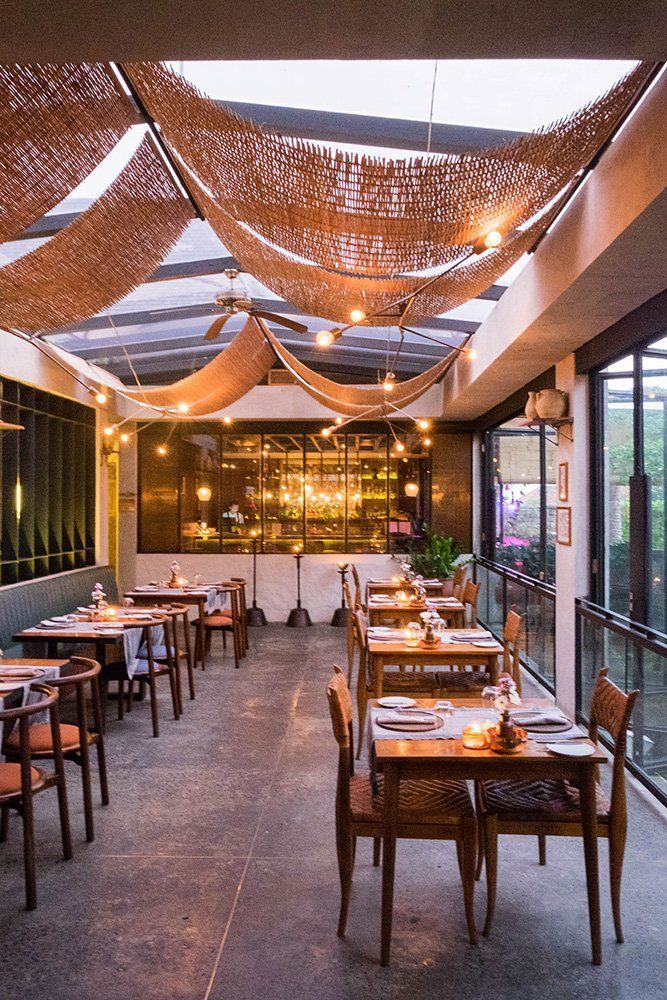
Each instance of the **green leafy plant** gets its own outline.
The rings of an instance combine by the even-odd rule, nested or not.
[[[418,546],[412,545],[407,554],[411,568],[414,572],[427,578],[448,578],[452,576],[460,553],[460,549],[452,537],[446,537],[430,531],[425,527],[423,540]]]

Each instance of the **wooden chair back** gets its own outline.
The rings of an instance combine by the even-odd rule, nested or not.
[[[466,581],[467,571],[467,565],[460,565],[455,568],[453,579],[453,597],[460,601]]]
[[[626,813],[625,770],[625,759],[627,747],[627,733],[631,716],[639,691],[634,690],[626,694],[608,678],[608,668],[603,668],[599,673],[593,692],[590,713],[589,738],[597,744],[599,728],[606,730],[611,737],[614,745],[611,796],[611,807],[612,815],[625,821]]]
[[[480,583],[475,583],[471,580],[467,580],[464,585],[461,599],[466,609],[466,618],[471,627],[476,625],[477,621],[477,609],[478,595],[480,587]]]
[[[348,611],[346,630],[346,646],[348,666],[348,676],[347,674],[348,686],[351,682],[354,669],[355,646],[356,640],[355,633],[354,616],[356,609],[354,605],[351,589],[347,580],[343,580],[343,590]]]
[[[513,678],[520,696],[521,694],[520,649],[520,643],[523,621],[522,617],[510,609],[506,619],[503,632],[503,672],[507,673]]]
[[[371,683],[368,667],[369,660],[367,650],[367,622],[365,612],[360,609],[354,612],[354,622],[356,643],[359,650],[359,665],[358,684],[364,684],[368,687]]]
[[[355,586],[355,601],[354,606],[355,610],[363,606],[361,583],[357,568],[355,564],[351,564],[351,570]]]

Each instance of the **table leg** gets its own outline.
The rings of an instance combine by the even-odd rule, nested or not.
[[[198,656],[202,671],[205,669],[205,634],[204,625],[205,605],[205,601],[200,601],[198,605],[198,619],[197,634]]]
[[[491,684],[493,685],[497,684],[498,678],[498,658],[497,654],[492,654],[489,658],[489,663],[488,663],[491,680]]]
[[[384,766],[384,824],[382,860],[381,957],[381,966],[388,966],[390,958],[393,906],[393,895],[395,871],[396,844],[398,820],[399,774],[398,764],[386,762]]]
[[[370,661],[371,675],[374,679],[375,695],[376,699],[382,697],[383,687],[383,671],[384,663],[381,657],[377,656],[373,656]]]
[[[579,778],[580,800],[586,876],[593,965],[602,965],[598,860],[595,768],[589,765],[582,765],[579,770]]]

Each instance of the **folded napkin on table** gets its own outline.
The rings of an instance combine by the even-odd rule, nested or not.
[[[512,720],[517,724],[521,726],[526,725],[534,726],[539,725],[554,725],[570,721],[565,716],[557,710],[546,710],[543,712],[518,712],[512,713]]]
[[[387,713],[378,715],[376,720],[378,724],[391,724],[404,726],[406,729],[412,726],[422,726],[426,724],[434,723],[434,715],[425,713],[393,711],[391,714]]]

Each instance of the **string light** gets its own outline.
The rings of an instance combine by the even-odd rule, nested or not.
[[[430,421],[425,419],[418,419],[417,422],[417,426],[422,430],[428,430],[430,426]]]
[[[399,453],[403,453],[405,450],[405,445],[404,443],[400,441],[396,441],[395,446],[395,450]]]
[[[125,444],[129,442],[130,438],[130,434],[126,432],[124,432],[120,434],[120,439],[121,443]]]
[[[472,360],[477,357],[477,351],[473,348],[468,348],[465,352],[468,359],[468,360]]]
[[[419,493],[419,486],[415,481],[411,480],[405,483],[404,491],[406,496],[413,498],[417,497]]]
[[[385,376],[384,380],[382,384],[383,390],[387,393],[392,392],[395,386],[395,374],[392,372],[387,372]]]
[[[109,437],[113,435],[115,430],[116,429],[112,426],[106,426],[103,432],[105,436]]]
[[[177,406],[177,411],[184,414],[189,412],[190,407],[187,403],[183,402],[179,402]]]
[[[487,233],[483,241],[486,248],[491,249],[498,247],[502,243],[503,237],[502,233],[499,231],[494,229]]]
[[[156,451],[158,455],[163,457],[167,455],[168,451],[166,444],[161,444],[157,446]]]
[[[336,426],[340,426],[343,422],[343,418],[340,416],[339,416],[335,418],[335,422]]]
[[[353,308],[350,313],[350,318],[353,323],[360,323],[365,319],[365,315],[364,311],[359,308]]]
[[[430,437],[425,437],[422,441],[423,445],[427,448],[431,446],[431,441]]]
[[[232,418],[228,416],[224,416],[222,419],[223,424],[227,426],[231,425],[232,423]]]
[[[332,331],[328,330],[323,330],[318,332],[315,339],[318,346],[323,347],[327,347],[331,345],[334,341],[334,337]]]
[[[108,402],[108,396],[100,389],[95,395],[95,399],[98,404],[103,405]]]
[[[326,438],[330,436],[331,432],[331,428],[327,427],[326,427],[321,430],[321,435]]]

